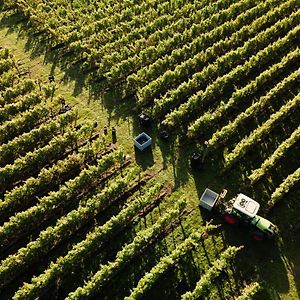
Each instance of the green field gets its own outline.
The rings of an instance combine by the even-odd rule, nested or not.
[[[0,51],[0,299],[164,299],[300,299],[300,220],[299,216],[300,142],[299,86],[300,72],[300,1],[209,0],[189,1],[136,0],[124,1],[7,0],[1,3]],[[278,226],[279,234],[274,240],[253,241],[252,231],[246,226],[232,226],[225,223],[217,212],[210,213],[199,208],[199,199],[206,187],[220,193],[225,187],[228,191],[225,201],[241,192],[260,202],[260,214]],[[133,147],[133,137],[144,131],[153,138],[152,148],[142,153]],[[192,169],[189,158],[197,151],[204,161],[201,170]],[[151,127],[143,127],[138,120],[142,110],[151,116]],[[163,129],[170,135],[166,141],[159,136]],[[114,138],[110,132],[114,126],[117,132]],[[54,82],[49,82],[49,75],[54,75]],[[70,109],[63,109],[64,100]]]

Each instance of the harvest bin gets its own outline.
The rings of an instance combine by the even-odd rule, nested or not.
[[[150,146],[151,146],[152,142],[152,138],[148,135],[146,133],[142,132],[142,133],[138,135],[138,136],[134,138],[134,144],[138,149],[142,151],[146,148]]]
[[[200,201],[199,205],[204,208],[210,211],[212,210],[214,205],[218,198],[219,194],[207,188],[206,188],[200,199]]]

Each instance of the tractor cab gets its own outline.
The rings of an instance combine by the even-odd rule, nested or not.
[[[259,203],[247,196],[241,193],[239,194],[238,194],[234,201],[232,209],[232,213],[237,215],[239,218],[243,218],[245,220],[249,220],[255,217],[259,209],[260,205]]]

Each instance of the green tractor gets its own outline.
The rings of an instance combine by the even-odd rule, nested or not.
[[[266,238],[271,238],[275,237],[278,233],[278,228],[272,223],[268,220],[258,215],[257,214],[260,206],[259,203],[244,194],[240,193],[235,197],[226,202],[222,201],[225,197],[227,193],[225,189],[219,194],[207,188],[206,188],[200,199],[199,205],[204,208],[210,211],[214,209],[218,211],[223,217],[226,222],[233,225],[235,224],[242,223],[249,225],[253,230],[253,238],[256,240],[262,240]]]

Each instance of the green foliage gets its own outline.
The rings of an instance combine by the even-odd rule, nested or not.
[[[171,133],[182,132],[194,142],[186,147],[188,153],[174,153],[173,170],[167,164],[169,153],[163,153],[163,176],[174,176],[176,191],[173,197],[163,200],[164,215],[159,216],[153,211],[157,223],[137,233],[132,242],[126,242],[111,262],[104,262],[95,274],[89,274],[84,284],[69,295],[70,299],[92,297],[116,276],[123,278],[121,270],[161,237],[168,247],[171,238],[163,235],[183,210],[194,215],[180,218],[183,232],[188,227],[197,227],[192,221],[202,221],[198,211],[193,206],[197,200],[192,199],[187,208],[185,201],[173,207],[174,199],[192,186],[187,166],[179,167],[191,150],[189,146],[204,150],[206,141],[208,153],[213,156],[215,150],[226,146],[225,167],[230,167],[249,154],[252,147],[269,134],[283,120],[283,128],[297,119],[299,95],[273,113],[273,103],[284,94],[298,93],[299,70],[294,71],[297,67],[300,52],[298,48],[300,5],[298,0],[220,0],[216,1],[160,0],[101,1],[93,0],[74,1],[60,0],[4,0],[6,9],[4,23],[16,18],[25,19],[35,42],[46,41],[46,49],[58,48],[69,65],[79,69],[76,75],[90,73],[89,81],[99,80],[100,92],[121,91],[122,97],[135,96],[139,109],[146,108]],[[0,191],[3,195],[0,202],[0,218],[7,221],[0,228],[0,248],[3,252],[0,267],[0,286],[4,291],[12,285],[16,292],[13,299],[32,299],[55,296],[61,288],[68,293],[71,288],[59,286],[71,274],[75,274],[80,263],[84,263],[106,243],[113,243],[118,234],[157,205],[161,184],[155,185],[146,193],[126,201],[127,196],[138,186],[137,169],[126,169],[127,158],[121,150],[108,150],[100,157],[106,138],[102,135],[94,144],[91,139],[97,129],[92,123],[79,129],[71,124],[78,117],[73,111],[61,114],[61,106],[55,102],[60,89],[65,93],[65,82],[59,80],[47,85],[41,84],[45,74],[36,81],[28,79],[21,60],[20,64],[7,49],[0,48]],[[203,227],[188,232],[195,232],[182,240],[180,228],[171,235],[177,241],[179,235],[181,243],[167,255],[163,253],[157,264],[140,278],[136,287],[130,292],[126,286],[118,287],[114,293],[121,293],[131,299],[142,298],[155,282],[172,267],[180,265],[183,257],[197,247],[197,258],[206,265],[204,254],[210,256],[210,249],[198,247],[206,236],[202,233],[214,226]],[[192,299],[204,296],[208,289],[227,267],[239,248],[229,247],[206,270],[193,291],[183,294],[182,299]],[[273,169],[298,140],[299,127],[249,177],[252,183],[257,182]],[[267,204],[269,208],[285,196],[299,181],[299,168],[282,181]],[[252,119],[265,120],[265,110],[272,111],[270,119],[253,129],[249,136],[242,138],[239,131]],[[16,277],[25,273],[32,266],[36,275],[20,287]],[[126,204],[109,219],[104,215],[108,209],[120,209],[112,206],[121,198]],[[258,283],[246,287],[240,299],[250,299],[258,288]],[[198,187],[208,182],[216,184],[216,178],[210,178],[208,162]],[[185,187],[180,186],[181,170],[189,181]],[[81,233],[90,225],[90,232],[78,242]],[[161,166],[153,156],[155,164],[150,171],[154,173]],[[103,215],[104,224],[94,224],[93,220]],[[42,272],[34,266],[41,260],[45,268]],[[215,251],[219,250],[221,238],[216,236]],[[84,120],[99,113],[95,110],[90,114],[84,114]],[[102,127],[104,112],[96,116]],[[116,114],[113,119],[120,115],[117,107],[112,107]],[[18,243],[23,237],[29,239],[28,243]],[[247,173],[236,174],[231,175],[245,178]],[[230,141],[237,138],[237,144],[231,147]],[[120,134],[120,142],[130,136]],[[187,195],[195,195],[196,191],[188,190]],[[239,294],[231,289],[230,296]],[[216,287],[211,296],[218,295]],[[155,156],[159,147],[153,147]],[[224,297],[228,296],[225,284]],[[91,270],[83,270],[82,276]],[[200,140],[202,145],[193,145]],[[157,146],[165,148],[158,141]],[[38,75],[30,73],[34,79]],[[156,128],[153,134],[155,142]]]
[[[272,207],[277,202],[281,199],[299,182],[300,178],[300,168],[299,168],[296,170],[291,174],[286,177],[283,181],[276,189],[273,193],[272,192],[271,198],[268,202],[268,207]]]
[[[213,280],[218,277],[223,270],[230,265],[231,261],[233,260],[236,255],[238,251],[242,249],[242,247],[229,246],[222,254],[221,252],[220,258],[216,260],[212,263],[212,267],[210,267],[200,279],[197,283],[195,289],[191,292],[186,292],[186,293],[182,295],[181,299],[184,300],[195,300],[199,298],[205,291],[207,289],[211,286]]]
[[[144,195],[132,202],[117,215],[108,220],[104,225],[95,227],[93,231],[89,232],[83,241],[73,246],[66,256],[60,258],[47,269],[44,273],[37,277],[33,278],[32,283],[26,284],[15,294],[14,298],[18,299],[26,296],[27,299],[33,299],[40,296],[48,285],[59,277],[67,276],[69,272],[75,269],[79,261],[80,262],[91,253],[98,249],[100,244],[110,238],[129,223],[142,208],[151,203],[161,188],[161,185],[156,184]],[[56,226],[51,229],[47,229],[48,234],[55,237],[55,243],[67,232],[74,230],[74,225],[81,220],[86,220],[87,211],[91,206],[87,204],[70,213],[58,221]],[[112,198],[112,191],[118,189],[122,183],[129,184],[132,174],[130,173],[126,178],[118,180],[95,197],[93,201],[100,207],[92,213],[98,213],[103,206],[103,202],[109,202]],[[40,237],[45,237],[47,233],[41,232]],[[124,187],[119,189],[119,193],[124,191]],[[35,242],[39,242],[40,238]],[[50,247],[46,245],[47,249]]]
[[[213,225],[207,225],[193,233],[180,244],[168,255],[161,257],[158,263],[148,272],[140,279],[136,287],[132,290],[130,295],[124,299],[127,299],[125,300],[141,299],[146,291],[151,288],[152,285],[169,269],[175,265],[177,265],[182,257],[186,255],[189,252],[195,249],[199,244],[199,243],[205,239],[208,232],[217,227]]]
[[[0,125],[0,143],[5,143],[9,141],[22,133],[30,131],[33,127],[38,125],[42,123],[45,119],[49,117],[52,108],[44,105],[46,104],[40,104],[35,106],[31,109],[19,115],[11,120],[9,120]]]
[[[253,299],[253,297],[261,288],[261,287],[258,282],[253,282],[245,287],[242,292],[236,299],[237,300],[249,300]]]
[[[35,85],[33,81],[29,79],[23,79],[18,83],[8,88],[7,88],[1,93],[0,98],[0,106],[4,107],[4,105],[18,101],[18,97],[26,94],[31,92],[35,89]]]
[[[167,106],[167,112],[170,108],[180,106],[168,114],[162,123],[164,125],[172,128],[177,125],[182,123],[185,117],[189,119],[192,114],[200,110],[202,106],[221,96],[225,91],[228,85],[233,85],[253,70],[257,69],[261,64],[271,60],[278,52],[280,49],[284,49],[293,45],[295,39],[299,33],[300,27],[297,22],[300,15],[300,11],[296,11],[287,17],[278,20],[279,17],[276,13],[263,16],[264,21],[261,22],[260,18],[256,19],[254,24],[249,25],[237,32],[231,37],[234,41],[239,35],[238,41],[245,41],[243,45],[226,52],[224,55],[218,56],[215,62],[206,66],[199,72],[194,73],[192,77],[168,93],[160,100],[163,106]],[[259,28],[263,28],[264,22],[269,22],[270,18],[274,21],[279,20],[275,24],[258,33]],[[204,54],[209,58],[212,56],[208,48]],[[286,30],[291,30],[283,37],[277,40]],[[213,80],[212,84],[208,85],[203,92],[202,87],[206,85]],[[181,100],[189,98],[186,102],[180,105]],[[225,44],[232,40],[225,39]],[[284,7],[281,11],[285,12]]]
[[[249,177],[252,183],[256,182],[262,178],[265,174],[270,172],[270,171],[277,163],[287,152],[300,138],[300,125],[291,135],[291,136],[281,143],[271,156],[268,157],[262,164],[258,169],[252,171],[251,175]]]
[[[58,116],[53,120],[42,124],[38,127],[33,129],[18,136],[11,140],[7,143],[0,146],[0,165],[3,166],[13,163],[13,161],[19,157],[24,155],[28,152],[39,146],[43,146],[49,142],[51,138],[58,134],[60,131],[64,131],[65,127],[66,127],[75,119],[76,115],[74,111],[70,111]]]
[[[13,242],[17,238],[22,236],[25,232],[29,232],[33,227],[37,227],[41,223],[54,214],[55,210],[64,203],[70,201],[83,192],[86,191],[99,181],[104,172],[113,166],[118,150],[105,156],[98,161],[96,166],[91,166],[87,169],[83,170],[77,177],[68,181],[56,192],[52,192],[48,195],[40,199],[38,204],[25,211],[18,213],[10,218],[0,229],[0,233],[1,247],[6,246]]]
[[[257,143],[276,126],[280,124],[281,121],[299,108],[300,102],[300,93],[284,105],[276,112],[272,114],[268,120],[259,127],[253,131],[250,135],[241,140],[229,154],[225,155],[225,165],[227,168],[231,166],[236,162],[243,156],[244,156],[247,151]]]
[[[298,47],[295,51],[290,52],[285,56],[282,59],[279,63],[273,65],[262,73],[248,84],[245,86],[237,90],[231,95],[230,99],[226,102],[221,101],[217,108],[213,112],[209,111],[205,112],[202,116],[189,126],[188,130],[190,135],[194,137],[199,133],[215,126],[223,119],[225,115],[230,116],[232,111],[233,113],[238,109],[240,104],[243,104],[251,101],[256,92],[263,88],[266,84],[270,84],[274,78],[274,76],[278,76],[278,74],[282,73],[292,66],[299,58],[300,54]],[[211,99],[209,97],[204,100]]]
[[[77,288],[75,292],[70,293],[66,299],[76,299],[83,298],[88,296],[90,297],[98,291],[100,290],[102,285],[113,276],[127,264],[136,256],[142,252],[149,244],[153,242],[159,237],[162,232],[170,223],[174,218],[178,217],[184,206],[180,200],[177,208],[171,209],[160,218],[155,224],[150,227],[139,232],[137,234],[131,243],[127,244],[118,252],[114,261],[101,266],[99,271],[91,277],[91,279],[82,287]]]
[[[207,141],[207,146],[209,150],[213,150],[217,148],[221,145],[225,143],[231,136],[235,134],[237,129],[239,125],[249,118],[253,117],[257,114],[263,109],[269,105],[270,105],[274,98],[279,97],[283,93],[284,93],[297,82],[300,74],[300,69],[298,69],[285,78],[263,96],[256,102],[248,108],[243,112],[238,115],[232,122],[230,122],[219,130],[214,133],[210,140]]]

